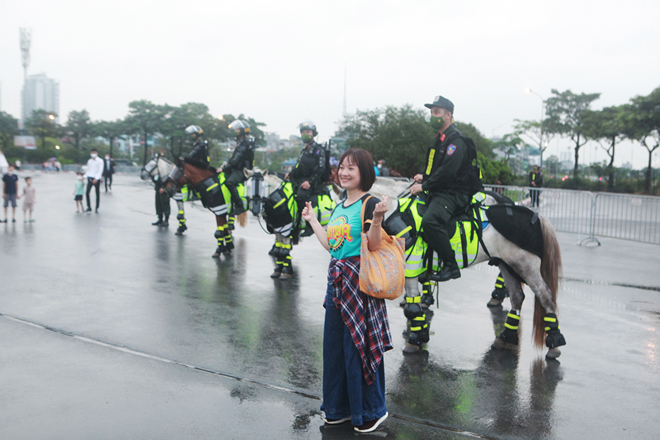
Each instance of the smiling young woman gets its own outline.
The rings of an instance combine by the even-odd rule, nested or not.
[[[312,227],[321,244],[332,256],[328,271],[328,283],[324,305],[325,313],[323,352],[323,403],[321,408],[325,413],[325,424],[335,425],[351,421],[357,432],[373,432],[388,416],[385,401],[384,352],[393,348],[384,300],[366,295],[359,290],[359,280],[361,231],[366,231],[369,249],[373,251],[378,249],[382,239],[380,226],[387,208],[387,199],[381,201],[375,197],[369,198],[368,192],[375,180],[372,155],[366,151],[359,149],[349,149],[340,157],[338,176],[340,184],[347,192],[347,197],[333,212],[326,232],[317,220],[309,202],[301,215]],[[362,207],[365,202],[364,223],[362,217]]]

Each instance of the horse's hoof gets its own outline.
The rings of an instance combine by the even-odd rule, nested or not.
[[[212,257],[213,258],[218,258],[220,257],[220,253],[217,252],[213,254]]]
[[[405,348],[403,349],[403,353],[406,354],[413,354],[417,353],[421,351],[421,349],[418,345],[414,345],[409,343],[407,343]]]
[[[503,301],[503,300],[498,299],[494,298],[490,298],[492,299],[487,303],[487,307],[497,307],[502,305]]]
[[[561,356],[561,352],[558,348],[554,347],[556,348],[551,348],[549,349],[547,354],[546,355],[546,359],[556,359]]]
[[[231,251],[225,251],[221,253],[226,256],[230,256],[231,255]]]
[[[513,344],[508,343],[498,338],[493,343],[491,347],[494,349],[505,350],[513,351],[518,350],[518,346]]]
[[[291,275],[287,273],[281,273],[279,277],[280,280],[284,280],[285,281],[290,279],[291,277]]]

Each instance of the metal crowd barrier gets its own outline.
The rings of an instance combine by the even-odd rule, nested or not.
[[[543,188],[536,190],[536,188],[495,185],[485,185],[486,189],[505,195],[519,205],[530,207],[549,219],[557,231],[577,234],[587,236],[580,243],[586,245],[594,243],[600,245],[596,236],[628,240],[656,244],[660,244],[660,197],[640,196],[627,194],[597,193],[584,191]],[[539,191],[539,207],[531,207],[531,191]]]

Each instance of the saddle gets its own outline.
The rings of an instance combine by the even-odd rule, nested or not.
[[[294,222],[298,217],[298,205],[293,190],[293,184],[289,181],[284,181],[281,185],[268,196],[264,203],[264,219],[266,220],[267,228],[271,233],[275,232],[288,237],[292,234],[294,227]],[[329,193],[326,191],[322,193],[312,197],[311,201],[313,209],[317,218],[322,226],[326,225],[329,221],[336,204],[330,197]],[[301,224],[297,226],[302,229],[306,227],[306,222],[301,219]]]
[[[384,221],[383,226],[386,232],[391,235],[404,238],[406,245],[406,277],[415,277],[424,272],[428,267],[432,266],[434,270],[438,270],[440,263],[436,255],[425,241],[421,224],[426,208],[425,199],[415,196],[411,196],[398,199],[399,208]],[[450,221],[447,232],[450,237],[450,242],[456,254],[457,263],[464,268],[476,259],[480,240],[483,231],[489,224],[481,205],[482,197],[475,196],[472,203],[464,210],[454,215]]]

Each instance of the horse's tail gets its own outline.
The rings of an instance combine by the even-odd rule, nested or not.
[[[247,222],[247,211],[245,211],[237,216],[237,219],[241,227],[245,227]]]
[[[554,229],[549,221],[543,217],[539,216],[541,224],[543,243],[543,255],[541,261],[541,276],[551,293],[553,303],[556,309],[559,283],[562,267],[561,254],[560,249]],[[545,326],[544,317],[546,312],[537,296],[535,299],[535,306],[533,336],[534,344],[538,346],[543,346],[545,339]]]

